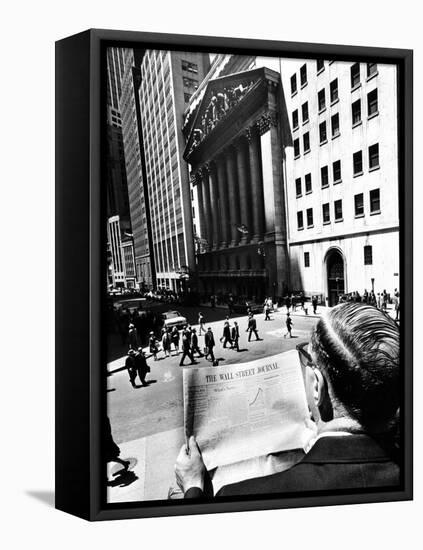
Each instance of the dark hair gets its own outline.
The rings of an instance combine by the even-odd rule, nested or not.
[[[359,421],[363,427],[378,429],[382,425],[386,425],[394,418],[399,406],[400,382],[399,349],[400,345],[399,330],[395,322],[386,314],[370,305],[357,303],[344,303],[333,308],[319,320],[312,336],[312,347],[316,357],[316,365],[326,374],[335,396],[353,418]]]

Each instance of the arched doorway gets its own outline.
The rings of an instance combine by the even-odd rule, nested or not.
[[[339,250],[333,249],[328,253],[326,262],[327,268],[328,297],[329,301],[329,306],[333,306],[337,304],[339,299],[339,296],[345,293],[344,272],[344,260],[342,255]]]

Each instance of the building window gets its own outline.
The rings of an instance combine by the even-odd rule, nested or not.
[[[322,144],[326,142],[327,140],[327,134],[326,125],[326,121],[324,121],[319,124],[319,134],[320,144]]]
[[[309,118],[308,103],[309,102],[305,102],[302,106],[302,119],[303,123],[308,122]]]
[[[300,69],[300,79],[301,87],[305,86],[307,83],[307,68],[305,63]]]
[[[331,117],[331,122],[332,138],[334,138],[340,135],[339,118],[339,114],[337,113]]]
[[[303,135],[303,139],[304,153],[306,153],[310,151],[310,143],[309,132],[308,132]]]
[[[302,230],[304,228],[303,221],[303,213],[302,211],[298,211],[297,214],[297,224],[298,230]]]
[[[304,267],[310,267],[310,253],[308,252],[304,252]]]
[[[324,69],[324,60],[320,59],[319,59],[317,60],[316,61],[316,68],[318,73]]]
[[[297,129],[299,124],[298,110],[296,109],[297,110],[293,111],[292,116],[293,129]]]
[[[296,196],[299,197],[302,195],[302,191],[301,178],[297,178],[295,181],[296,189]]]
[[[183,77],[183,85],[188,88],[193,89],[197,89],[198,85],[198,80],[184,76]]]
[[[319,112],[323,111],[324,110],[326,106],[325,99],[325,90],[324,88],[318,92],[318,108]]]
[[[377,89],[374,90],[368,93],[367,98],[368,117],[374,116],[374,115],[378,114],[378,93]]]
[[[373,264],[372,251],[372,247],[371,245],[367,245],[363,247],[364,255],[364,265],[371,265]]]
[[[291,94],[294,95],[297,91],[297,81],[296,74],[295,74],[291,76]]]
[[[354,176],[361,175],[363,172],[363,168],[362,151],[358,151],[353,154],[353,174]]]
[[[307,220],[307,226],[308,228],[313,227],[313,210],[314,209],[310,208],[306,210]]]
[[[360,63],[356,63],[351,66],[351,88],[353,89],[357,87],[359,85],[360,81]]]
[[[321,168],[321,187],[323,188],[328,187],[329,183],[328,168],[328,166],[325,166]]]
[[[377,74],[378,71],[376,63],[367,63],[367,78],[369,78]]]
[[[362,193],[361,193],[354,196],[355,217],[360,217],[364,216],[364,197]]]
[[[198,73],[198,68],[197,64],[183,60],[182,61],[182,69],[190,72],[196,74]]]
[[[369,168],[370,170],[379,168],[379,144],[375,144],[369,147]]]
[[[330,100],[332,104],[338,100],[338,79],[334,79],[330,84]]]
[[[355,126],[355,125],[360,123],[361,121],[361,100],[359,99],[353,103],[352,104],[352,125]]]
[[[300,156],[300,145],[299,140],[298,138],[294,140],[294,158],[296,158]]]
[[[187,93],[184,93],[184,102],[187,103],[188,103],[191,97],[191,94]]]
[[[334,203],[334,207],[335,221],[342,221],[343,217],[342,206],[342,200],[340,199],[341,200],[336,200]]]
[[[341,162],[340,160],[333,162],[333,181],[334,183],[338,183],[341,182]]]
[[[370,212],[373,213],[380,213],[380,191],[379,189],[375,189],[370,191]]]
[[[329,203],[326,203],[322,205],[323,224],[331,223],[330,222],[330,212]]]
[[[305,175],[305,193],[311,193],[312,191],[312,184],[311,173]]]

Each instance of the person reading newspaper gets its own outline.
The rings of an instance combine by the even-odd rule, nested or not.
[[[314,330],[308,347],[298,346],[301,360],[303,364],[307,400],[310,412],[317,426],[317,436],[313,444],[301,461],[289,469],[272,475],[249,479],[221,487],[216,496],[251,495],[263,493],[279,493],[308,490],[326,490],[397,486],[400,479],[399,467],[396,460],[393,430],[398,415],[400,398],[399,329],[394,321],[382,312],[367,304],[347,303],[336,306],[321,316]],[[188,447],[183,445],[177,458],[175,468],[177,481],[186,498],[202,498],[206,496],[204,488],[206,473],[201,451],[193,435],[188,442]]]

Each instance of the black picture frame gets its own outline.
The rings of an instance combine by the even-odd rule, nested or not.
[[[56,42],[56,385],[56,508],[88,520],[102,520],[300,507],[408,500],[412,498],[413,404],[412,400],[413,264],[412,176],[413,164],[413,54],[412,50],[195,36],[92,29]],[[104,222],[104,195],[100,188],[101,173],[104,90],[102,82],[102,62],[104,49],[110,45],[142,48],[169,49],[204,52],[259,53],[264,56],[366,61],[395,64],[398,68],[398,116],[400,243],[402,313],[401,324],[401,358],[404,369],[402,393],[402,480],[399,490],[369,491],[364,490],[321,493],[243,497],[201,502],[175,501],[154,501],[106,505],[101,482],[101,436],[100,423],[105,404],[105,362],[102,323],[105,293]]]

